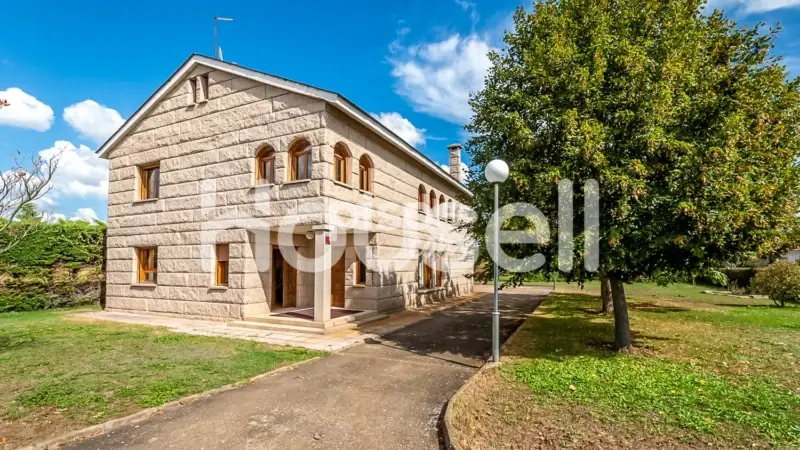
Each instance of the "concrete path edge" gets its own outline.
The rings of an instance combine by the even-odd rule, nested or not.
[[[56,437],[31,445],[21,448],[21,450],[45,450],[56,449],[63,444],[100,434],[106,433],[124,426],[141,422],[166,411],[174,410],[220,393],[235,389],[263,378],[294,369],[301,365],[309,363],[320,359],[322,357],[316,357],[283,366],[271,371],[254,376],[242,381],[178,399],[158,407],[148,408],[130,415],[115,419],[85,428],[66,433]]]
[[[448,450],[465,450],[458,442],[458,436],[452,423],[453,405],[457,399],[466,389],[472,385],[480,374],[487,370],[498,367],[489,363],[487,360],[479,369],[476,373],[472,375],[462,387],[458,389],[448,401],[442,421],[442,434],[444,441],[445,448]],[[507,342],[513,339],[525,322],[524,320],[505,341],[501,344],[501,353]],[[538,308],[526,318],[526,322],[539,309]]]

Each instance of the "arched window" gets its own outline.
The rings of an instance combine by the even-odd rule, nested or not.
[[[346,184],[349,182],[349,166],[350,154],[345,144],[340,142],[335,145],[334,150],[334,180]]]
[[[440,210],[437,216],[440,220],[445,221],[446,219],[447,213],[445,209],[446,207],[446,203],[444,195],[440,195],[439,200],[439,206]]]
[[[269,146],[262,146],[256,154],[256,184],[273,184],[275,181],[275,151]]]
[[[454,209],[454,223],[458,224],[460,219],[459,218],[460,212],[460,208],[458,203],[456,203]]]
[[[426,201],[426,197],[427,193],[425,188],[422,184],[419,186],[418,197],[418,210],[419,212],[424,214],[425,213]]]
[[[433,217],[436,217],[437,212],[436,208],[436,204],[437,198],[434,190],[430,190],[429,201],[429,208]]]
[[[447,222],[452,223],[454,222],[453,216],[454,212],[453,207],[453,203],[452,199],[451,199],[447,201]]]
[[[312,162],[311,144],[306,139],[301,139],[292,145],[289,152],[290,158],[290,180],[305,180],[311,178]]]
[[[365,191],[372,192],[373,172],[373,167],[372,163],[370,159],[367,155],[362,155],[359,161],[359,189]]]

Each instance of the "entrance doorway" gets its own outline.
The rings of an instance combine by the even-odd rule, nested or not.
[[[341,255],[340,259],[334,264],[331,270],[331,306],[343,308],[345,307],[345,259],[344,255]]]
[[[273,248],[272,256],[273,268],[273,275],[272,304],[271,309],[290,307],[296,306],[296,270],[284,260],[283,256],[279,248]]]

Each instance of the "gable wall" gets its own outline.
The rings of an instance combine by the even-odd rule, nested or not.
[[[189,82],[183,82],[152,110],[109,155],[110,174],[108,220],[107,305],[111,308],[224,318],[241,317],[246,305],[264,301],[263,289],[255,267],[247,233],[241,226],[249,220],[274,228],[285,222],[323,223],[324,200],[320,197],[323,174],[314,172],[310,181],[284,184],[289,144],[302,135],[311,142],[316,163],[325,137],[322,121],[325,102],[200,66],[191,75],[209,73],[209,101],[203,104],[189,107]],[[158,245],[158,286],[132,286],[136,274],[135,247]],[[276,149],[276,186],[254,187],[254,155],[263,143]],[[138,165],[160,162],[160,193],[157,201],[137,201]],[[211,289],[214,261],[213,242],[230,242],[230,262],[229,290]],[[309,295],[308,276],[300,274],[298,295]],[[308,244],[301,239],[296,245],[305,254]]]

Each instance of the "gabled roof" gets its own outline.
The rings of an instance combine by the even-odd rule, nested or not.
[[[106,158],[111,150],[170,92],[183,80],[184,76],[197,66],[201,65],[280,88],[288,91],[323,100],[332,105],[416,160],[465,194],[471,196],[471,192],[437,164],[401,138],[366,112],[340,94],[291,80],[193,53],[172,75],[97,151],[101,158]]]

